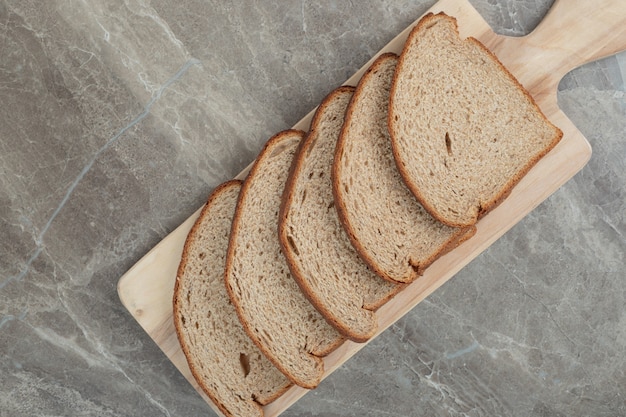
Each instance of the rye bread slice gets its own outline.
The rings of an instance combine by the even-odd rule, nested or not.
[[[423,205],[434,217],[451,226],[465,226],[474,224],[479,218],[499,204],[532,166],[559,142],[563,133],[548,121],[526,90],[487,48],[474,38],[460,39],[455,19],[442,13],[425,15],[411,32],[403,48],[392,85],[388,121],[394,155],[399,170],[408,187]]]
[[[303,294],[291,275],[278,240],[278,223],[280,202],[291,163],[304,132],[289,130],[279,133],[269,140],[255,162],[242,187],[233,221],[226,263],[225,281],[229,295],[246,332],[255,343],[278,368],[293,382],[305,388],[313,388],[320,382],[324,369],[322,357],[338,347],[344,339],[318,312]]]
[[[387,127],[389,93],[398,58],[395,54],[388,53],[380,56],[368,69],[357,86],[347,111],[335,153],[333,168],[333,188],[337,211],[352,244],[371,269],[387,280],[405,283],[411,282],[421,275],[427,266],[448,250],[452,249],[475,232],[475,228],[458,228],[446,226],[432,217],[419,203],[404,184],[395,164]]]
[[[212,193],[187,237],[176,279],[173,298],[173,314],[176,333],[193,376],[202,389],[226,416],[241,416],[260,417],[264,414],[261,406],[269,403],[285,392],[291,383],[261,352],[245,333],[227,294],[223,278],[230,230],[241,183],[235,180],[222,184]]]
[[[377,318],[373,311],[402,289],[401,285],[393,284],[382,279],[369,269],[359,257],[340,223],[334,204],[331,180],[331,173],[334,151],[344,118],[345,110],[355,88],[344,86],[333,91],[322,101],[315,114],[308,134],[301,144],[294,158],[283,196],[279,226],[279,235],[282,248],[293,276],[303,292],[326,320],[345,336],[357,342],[364,342],[373,336],[377,329]]]

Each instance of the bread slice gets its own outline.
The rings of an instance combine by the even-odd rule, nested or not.
[[[380,56],[370,67],[360,80],[347,111],[340,138],[336,147],[333,169],[333,188],[337,211],[352,244],[371,269],[387,280],[406,283],[411,282],[423,273],[424,269],[445,252],[475,233],[475,228],[457,228],[446,226],[427,213],[403,183],[394,161],[387,126],[389,93],[398,57],[389,53]]]
[[[174,324],[179,341],[192,373],[199,385],[226,416],[263,416],[261,405],[271,402],[287,390],[291,383],[261,352],[247,336],[237,318],[235,310],[229,299],[223,280],[229,234],[241,183],[235,180],[222,184],[211,195],[186,240],[175,283],[173,302]]]
[[[531,167],[560,141],[563,133],[548,121],[528,93],[488,49],[474,38],[460,39],[455,18],[441,14],[425,16],[411,32],[404,46],[395,74],[390,96],[389,125],[393,150],[399,171],[410,189],[422,204],[434,217],[451,226],[465,226],[474,224],[479,218],[500,203]]]
[[[324,369],[322,357],[336,348],[344,339],[332,326],[328,324],[302,293],[291,275],[278,241],[278,223],[280,203],[291,162],[305,132],[290,130],[279,133],[271,138],[257,159],[242,187],[233,222],[226,263],[226,286],[241,321],[247,333],[272,362],[293,382],[305,388],[313,388],[320,382]]]
[[[333,91],[322,101],[315,114],[308,134],[296,153],[283,196],[279,226],[279,235],[282,248],[294,278],[310,301],[333,326],[345,336],[358,342],[364,342],[373,336],[377,329],[377,318],[373,311],[397,293],[403,286],[385,281],[372,272],[359,257],[342,227],[334,207],[331,179],[331,172],[334,151],[344,118],[345,110],[355,88],[344,86]]]

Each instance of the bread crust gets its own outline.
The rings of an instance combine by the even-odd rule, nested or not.
[[[281,204],[279,218],[279,240],[292,275],[302,292],[326,320],[344,336],[356,342],[362,343],[373,337],[377,330],[377,325],[372,326],[367,333],[358,332],[337,318],[335,313],[327,308],[325,304],[313,290],[310,286],[303,272],[300,268],[297,259],[290,247],[288,232],[286,225],[290,207],[295,197],[295,184],[299,179],[307,161],[307,156],[317,137],[320,122],[327,108],[336,97],[345,94],[352,94],[356,88],[350,86],[341,86],[329,93],[322,101],[315,114],[311,123],[311,129],[300,144],[296,152],[295,157],[290,169]],[[397,294],[401,289],[400,287],[382,299],[373,304],[361,306],[366,310],[373,311]]]
[[[321,380],[324,367],[322,358],[339,347],[345,340],[340,337],[325,350],[313,353],[306,352],[316,363],[321,372],[313,381],[302,380],[295,378],[284,365],[277,360],[272,353],[268,351],[265,345],[261,343],[256,334],[251,327],[236,300],[236,296],[233,291],[227,280],[229,270],[232,269],[232,260],[234,256],[235,246],[233,231],[238,228],[241,220],[241,201],[246,198],[250,187],[250,178],[254,178],[257,174],[260,164],[268,153],[273,152],[280,152],[280,142],[290,135],[296,135],[300,136],[300,147],[305,134],[306,133],[300,130],[290,129],[279,132],[270,138],[260,153],[252,167],[241,189],[232,225],[230,238],[226,260],[225,277],[226,288],[235,308],[240,321],[246,332],[251,339],[268,359],[288,378],[295,384],[304,388],[311,389],[315,388]]]
[[[348,211],[340,190],[341,185],[339,180],[341,168],[341,160],[347,139],[347,130],[354,115],[354,108],[352,104],[359,100],[364,91],[364,87],[371,75],[379,71],[389,60],[399,58],[395,53],[386,53],[379,56],[366,71],[357,86],[347,109],[344,123],[335,151],[335,155],[332,170],[332,188],[338,215],[341,222],[352,244],[361,258],[374,272],[387,281],[397,283],[408,283],[412,282],[424,273],[425,269],[441,256],[449,251],[474,234],[475,229],[461,228],[446,241],[438,250],[433,252],[428,258],[419,263],[410,263],[409,274],[400,278],[391,276],[376,260],[366,248],[358,237],[348,216]]]
[[[180,327],[179,316],[180,306],[179,301],[180,283],[183,272],[189,259],[190,246],[199,227],[200,221],[206,214],[212,202],[219,194],[229,187],[237,185],[238,181],[234,181],[224,183],[219,186],[211,193],[200,214],[189,233],[185,242],[181,259],[177,272],[173,295],[173,313],[175,330],[182,350],[186,359],[192,375],[202,390],[218,408],[223,414],[229,417],[234,417],[230,411],[208,386],[203,381],[196,367],[193,356],[190,351],[188,346],[184,341],[183,331]],[[261,406],[257,403],[260,417],[263,413]]]
[[[497,64],[500,68],[514,83],[519,91],[521,91],[529,102],[534,106],[538,113],[545,123],[553,127],[557,133],[552,142],[527,162],[527,164],[519,170],[515,176],[505,185],[499,195],[498,195],[479,208],[476,220],[477,221],[487,213],[492,210],[505,200],[509,196],[513,189],[535,164],[541,159],[559,143],[563,136],[563,132],[550,121],[541,110],[534,99],[521,83],[517,79],[501,62],[493,52],[486,47],[479,41],[475,38],[469,36],[468,41],[472,42],[490,56]]]
[[[332,169],[332,190],[339,219],[343,227],[353,246],[361,258],[377,275],[390,282],[401,282],[392,278],[383,270],[378,265],[365,249],[359,239],[355,236],[355,232],[347,218],[347,209],[339,191],[340,184],[338,180],[340,167],[339,162],[341,156],[344,151],[345,139],[345,129],[349,120],[353,117],[354,107],[352,103],[359,98],[362,92],[362,88],[359,88],[371,73],[378,70],[387,59],[397,58],[396,54],[389,52],[380,55],[364,73],[356,87],[346,111],[345,120],[343,127],[336,145],[334,159]],[[405,282],[410,282],[415,274],[411,274]]]
[[[240,187],[242,183],[240,180],[230,180],[219,185],[209,196],[196,221],[192,227],[186,238],[180,262],[177,271],[173,295],[173,314],[175,331],[185,357],[189,366],[192,375],[202,390],[218,408],[223,414],[229,417],[236,417],[214,392],[206,384],[197,368],[195,358],[189,347],[185,341],[184,333],[180,321],[180,299],[181,283],[187,264],[190,260],[190,253],[195,243],[195,239],[201,225],[203,219],[210,214],[214,201],[219,198],[222,193],[227,191],[233,187]],[[251,395],[246,401],[255,407],[258,412],[258,416],[263,416],[263,412],[262,405],[266,405],[282,395],[288,390],[291,384],[287,382],[284,386],[272,393],[269,397],[262,399],[256,399]]]
[[[315,137],[316,129],[321,115],[327,106],[328,101],[334,96],[346,92],[352,92],[355,87],[342,86],[328,94],[321,102],[314,114],[310,126],[310,130],[306,134],[296,150],[295,156],[290,168],[280,206],[279,214],[278,235],[281,248],[293,277],[301,291],[309,301],[320,313],[328,323],[334,327],[344,336],[352,340],[360,342],[364,342],[373,336],[375,329],[368,335],[363,335],[355,334],[348,328],[342,325],[324,305],[318,297],[311,290],[304,279],[293,254],[289,247],[287,232],[284,226],[288,215],[287,207],[292,203],[294,196],[294,185],[298,173],[302,170],[305,159],[304,154],[306,150],[312,145],[311,141]]]
[[[475,38],[470,37],[462,41],[471,43],[485,51],[535,108],[543,121],[553,127],[557,133],[551,142],[526,162],[505,184],[499,192],[487,201],[481,202],[475,209],[475,215],[466,222],[451,222],[435,209],[410,179],[410,175],[401,163],[392,127],[392,112],[388,112],[387,119],[394,158],[398,169],[405,184],[424,208],[438,221],[459,229],[437,252],[421,263],[413,265],[408,276],[399,281],[393,278],[370,256],[357,236],[347,217],[345,204],[339,196],[338,167],[338,156],[343,150],[343,128],[336,146],[335,159],[332,168],[332,191],[339,219],[351,243],[362,260],[378,275],[385,280],[398,284],[397,290],[378,302],[363,306],[365,310],[375,311],[423,273],[436,259],[452,250],[475,234],[476,230],[475,224],[480,218],[500,204],[512,191],[515,186],[534,165],[558,144],[564,134],[550,122],[528,92],[491,51]],[[296,157],[290,167],[287,184],[280,204],[278,238],[289,269],[303,294],[328,322],[344,336],[358,342],[365,342],[375,334],[376,328],[365,334],[355,332],[338,320],[306,283],[288,246],[288,237],[283,227],[287,214],[287,207],[294,198],[292,183],[305,162],[304,154],[312,144],[318,119],[325,102],[334,95],[349,91],[353,93],[352,101],[356,100],[360,93],[361,81],[357,87],[343,86],[330,93],[320,106],[312,121],[312,130],[307,134],[298,130],[286,130],[275,135],[268,141],[259,155],[257,162],[268,152],[276,153],[281,151],[280,141],[287,135],[298,134],[301,138],[296,153]],[[231,180],[220,185],[211,194],[187,237],[175,280],[173,302],[175,330],[192,374],[203,391],[226,416],[233,416],[227,407],[203,381],[193,360],[193,356],[183,337],[179,321],[180,302],[179,297],[181,277],[189,260],[191,245],[200,225],[200,219],[206,216],[214,200],[223,192],[232,187],[241,187],[238,202],[248,195],[247,181]],[[261,343],[245,318],[238,303],[233,302],[238,318],[246,333],[258,348],[291,382],[310,389],[315,388],[321,380],[323,371],[322,357],[337,349],[345,340],[340,336],[324,349],[308,353],[322,371],[314,381],[297,380]],[[389,109],[393,108],[393,101],[397,78],[404,65],[404,51],[408,49],[414,36],[418,36],[421,30],[431,24],[435,19],[444,18],[453,22],[458,37],[459,34],[456,19],[441,13],[434,15],[430,13],[420,20],[410,33],[401,56],[392,82]],[[249,398],[249,402],[263,415],[262,405],[270,403],[287,391],[292,384],[287,383],[263,399]],[[398,55],[387,53],[380,56],[365,73],[362,80],[378,69],[384,60]],[[232,264],[234,250],[232,230],[226,257],[225,278]],[[242,208],[237,204],[231,230],[238,229]],[[235,298],[232,287],[226,282],[226,290],[231,299]],[[249,178],[254,176],[258,170],[255,162],[249,174]],[[349,105],[345,116],[347,120],[352,117],[352,106]]]
[[[402,73],[406,58],[406,52],[411,46],[413,38],[418,36],[423,28],[428,28],[437,20],[443,18],[453,23],[457,37],[460,39],[457,20],[443,12],[437,14],[429,13],[424,16],[411,31],[403,47],[392,83],[388,119],[388,123],[394,157],[399,171],[406,185],[429,213],[435,218],[445,224],[454,227],[465,227],[474,225],[479,219],[499,205],[512,191],[515,186],[541,158],[556,146],[563,136],[563,132],[551,123],[541,110],[531,95],[501,62],[496,55],[475,38],[469,37],[460,41],[472,43],[488,54],[501,70],[514,84],[536,110],[544,122],[555,129],[556,134],[551,143],[545,147],[533,157],[528,159],[527,163],[516,172],[494,197],[484,202],[480,202],[474,209],[475,214],[465,222],[455,222],[443,216],[428,200],[413,181],[407,170],[399,161],[401,160],[396,139],[396,133],[393,127],[393,112],[395,91],[397,87],[397,80]]]

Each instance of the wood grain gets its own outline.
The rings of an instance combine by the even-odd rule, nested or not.
[[[619,0],[604,0],[592,2],[584,0],[558,0],[535,31],[524,37],[511,38],[495,34],[467,0],[441,0],[428,11],[435,12],[443,11],[457,18],[462,37],[473,36],[492,50],[505,65],[531,93],[548,118],[564,132],[562,141],[527,174],[503,203],[479,222],[475,236],[431,265],[422,277],[409,286],[398,296],[378,310],[379,334],[442,285],[580,170],[590,158],[591,149],[585,138],[558,107],[557,98],[558,83],[567,72],[580,65],[626,49],[626,2]],[[175,334],[172,317],[172,296],[176,272],[185,239],[200,210],[188,219],[156,246],[121,278],[118,284],[118,291],[121,301],[131,314],[219,415],[220,414],[198,387],[190,373]],[[325,359],[326,375],[331,373],[365,345],[348,341]],[[293,387],[276,401],[264,407],[266,416],[277,416],[308,391],[298,387]],[[399,52],[413,24],[400,34],[378,53]],[[376,55],[344,84],[355,85]],[[293,127],[307,131],[312,116],[313,110]],[[244,178],[247,170],[237,177]]]

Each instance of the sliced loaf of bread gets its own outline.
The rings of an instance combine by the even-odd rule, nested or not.
[[[274,364],[293,382],[305,388],[314,388],[321,380],[324,369],[322,357],[338,347],[344,339],[318,312],[300,290],[290,273],[278,239],[279,208],[288,173],[296,150],[305,132],[289,130],[279,133],[270,139],[256,160],[241,190],[231,231],[225,274],[226,286],[241,322],[249,336]]]
[[[549,122],[528,93],[489,50],[474,38],[460,39],[455,19],[441,13],[425,15],[411,32],[403,48],[391,89],[388,121],[394,155],[400,172],[405,182],[421,203],[434,217],[451,226],[465,226],[474,224],[480,217],[500,203],[531,167],[560,141],[563,132]]]
[[[240,181],[230,181],[221,185],[213,192],[187,237],[175,283],[173,302],[173,314],[176,333],[192,373],[198,384],[226,416],[263,416],[261,405],[265,405],[284,393],[291,383],[261,352],[245,333],[227,293],[223,277],[230,230],[241,185]]]
[[[360,80],[347,111],[340,138],[337,144],[333,168],[333,188],[337,211],[351,241],[361,256],[376,273],[388,280],[406,283],[411,282],[423,273],[424,269],[442,254],[473,234],[476,228],[457,228],[446,226],[427,213],[403,183],[394,161],[387,126],[389,93],[397,61],[396,54],[383,54],[375,61]]]
[[[334,151],[343,121],[346,108],[355,88],[345,86],[332,91],[322,102],[316,111],[309,132],[296,153],[283,196],[279,226],[279,235],[282,248],[294,278],[304,293],[323,316],[345,336],[359,342],[364,342],[373,336],[377,329],[377,319],[374,310],[398,292],[403,286],[385,281],[372,272],[358,256],[340,223],[334,205],[331,180],[331,173]]]

